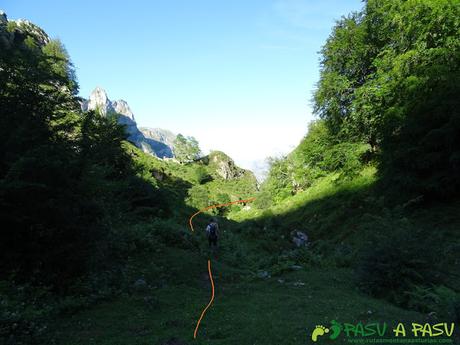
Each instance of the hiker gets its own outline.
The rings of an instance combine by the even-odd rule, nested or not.
[[[208,239],[209,244],[210,248],[213,244],[216,248],[217,247],[218,233],[219,227],[216,219],[215,218],[211,218],[206,228],[206,231]]]

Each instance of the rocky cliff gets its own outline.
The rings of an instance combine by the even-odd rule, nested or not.
[[[226,180],[230,180],[243,178],[248,178],[253,181],[256,186],[257,182],[254,174],[251,171],[243,169],[237,166],[233,160],[233,159],[223,152],[219,151],[213,151],[208,155],[201,158],[200,161],[209,167],[211,172],[214,177],[220,178]]]
[[[0,9],[0,30],[7,32],[7,34],[2,36],[3,44],[7,44],[12,41],[19,36],[27,36],[32,37],[36,44],[41,47],[45,45],[50,42],[50,39],[46,32],[39,27],[27,20],[20,19],[16,20],[8,20],[6,13]]]
[[[87,100],[83,100],[81,106],[83,111],[96,110],[105,116],[117,116],[119,123],[125,126],[128,136],[128,140],[145,152],[156,156],[160,158],[172,158],[173,154],[172,145],[175,138],[174,134],[168,131],[159,129],[151,129],[145,128],[141,131],[137,126],[134,115],[127,102],[122,100],[111,101],[108,97],[106,91],[100,87],[96,87]]]
[[[176,139],[176,135],[170,131],[165,129],[157,128],[140,127],[139,129],[142,133],[145,139],[155,151],[159,156],[168,157],[174,157],[173,151],[174,141]]]

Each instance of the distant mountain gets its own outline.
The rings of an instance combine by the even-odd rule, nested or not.
[[[145,152],[156,156],[160,158],[173,158],[173,143],[176,136],[170,131],[157,128],[154,129],[144,128],[140,130],[137,125],[134,115],[126,101],[122,100],[111,101],[108,97],[106,91],[100,87],[96,87],[93,91],[88,99],[81,102],[82,111],[97,110],[104,116],[110,115],[114,115],[118,116],[118,122],[126,127],[126,131],[128,135],[128,140]]]
[[[176,135],[170,131],[164,129],[158,128],[138,127],[147,142],[157,153],[157,155],[161,155],[165,157],[174,157],[173,151],[174,141],[176,139]]]

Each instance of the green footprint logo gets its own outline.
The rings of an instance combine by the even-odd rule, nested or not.
[[[342,325],[334,320],[332,320],[331,323],[330,330],[331,328],[332,332],[329,338],[332,340],[335,340],[340,334],[343,328]]]
[[[323,336],[324,334],[329,332],[329,329],[321,325],[317,325],[313,331],[311,337],[313,342],[316,342],[318,337],[319,336]]]

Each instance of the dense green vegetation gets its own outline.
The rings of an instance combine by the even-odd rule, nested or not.
[[[353,14],[339,22],[323,49],[321,79],[315,96],[316,112],[327,122],[332,134],[342,142],[360,142],[368,144],[379,163],[379,173],[386,182],[401,190],[434,198],[441,198],[458,195],[460,142],[459,137],[459,116],[460,44],[458,36],[460,30],[459,13],[460,9],[456,1],[367,1],[363,13]]]
[[[459,158],[459,88],[460,69],[459,62],[460,42],[458,38],[460,24],[458,20],[459,8],[455,1],[375,1],[369,0],[362,12],[352,14],[338,22],[322,51],[320,83],[314,97],[315,111],[322,120],[312,124],[309,134],[301,144],[288,158],[285,165],[274,162],[272,183],[282,182],[281,175],[287,176],[286,186],[273,186],[293,193],[310,185],[314,179],[332,171],[339,171],[343,175],[353,174],[358,168],[358,157],[364,163],[372,161],[379,167],[379,174],[392,189],[416,195],[422,194],[432,199],[458,195]]]
[[[198,242],[192,240],[185,221],[194,210],[191,206],[200,208],[225,200],[238,200],[240,191],[245,195],[255,192],[256,185],[253,175],[247,172],[226,181],[204,162],[190,163],[199,153],[198,143],[192,138],[184,139],[183,148],[179,142],[175,148],[183,162],[163,161],[145,154],[127,141],[124,129],[113,116],[103,116],[97,112],[82,112],[77,95],[78,88],[73,67],[61,42],[51,40],[33,24],[21,25],[11,22],[0,27],[1,140],[0,195],[2,227],[0,238],[0,292],[2,297],[0,339],[15,343],[39,342],[47,337],[44,323],[51,318],[118,294],[139,278],[157,274],[161,279],[164,269],[156,262],[148,275],[138,263],[146,253],[155,252],[164,245],[192,249]],[[199,202],[194,186],[204,189]]]
[[[458,197],[460,140],[459,131],[460,25],[460,6],[452,1],[369,1],[362,11],[343,18],[336,24],[322,51],[320,82],[314,96],[315,111],[319,118],[311,124],[307,135],[298,147],[286,157],[272,160],[269,176],[262,188],[257,212],[235,215],[233,219],[266,218],[265,222],[276,222],[276,231],[287,234],[294,228],[303,228],[314,238],[313,251],[337,259],[339,264],[355,267],[357,273],[357,284],[365,291],[376,297],[382,297],[401,306],[424,310],[430,309],[428,299],[443,300],[446,306],[455,305],[458,313],[459,265],[458,260],[459,234],[453,230],[450,217],[455,213]],[[445,214],[440,217],[438,213],[430,215],[430,211],[439,207],[445,208]]]
[[[314,325],[338,320],[342,322],[375,321],[441,321],[460,321],[460,243],[459,156],[460,7],[455,1],[441,0],[376,1],[367,0],[362,11],[338,20],[322,51],[321,74],[314,101],[317,118],[298,147],[286,157],[273,159],[267,180],[259,187],[252,173],[236,166],[232,159],[218,150],[202,158],[196,139],[179,136],[175,143],[176,160],[161,160],[144,153],[129,142],[115,117],[81,111],[75,72],[64,47],[32,24],[0,23],[0,196],[2,227],[0,234],[0,341],[9,344],[186,344],[192,341],[202,344],[297,344],[306,342]],[[217,299],[202,324],[197,341],[192,339],[196,319],[210,296],[205,262],[212,257]],[[210,253],[202,230],[210,214],[219,218],[222,233],[218,253]],[[195,234],[187,228],[188,216],[207,206],[257,196],[255,203],[215,209],[195,218]],[[294,230],[308,234],[309,246],[296,246],[291,242]]]
[[[174,141],[174,154],[177,160],[181,162],[189,162],[193,161],[199,157],[200,153],[199,144],[197,140],[193,137],[185,137],[179,133]]]

